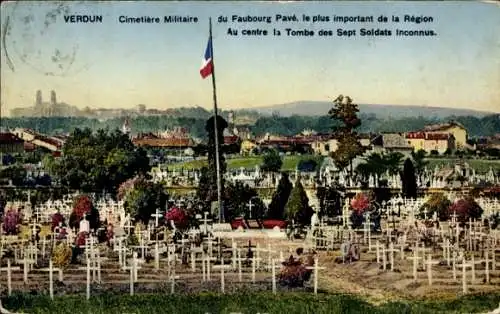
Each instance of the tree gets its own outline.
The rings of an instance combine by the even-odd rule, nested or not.
[[[412,161],[408,157],[405,161],[402,179],[402,185],[403,195],[409,198],[416,198],[417,196],[417,183],[415,173],[415,169],[414,169]]]
[[[448,198],[442,193],[437,193],[431,195],[430,199],[420,208],[420,217],[423,218],[426,216],[427,218],[432,217],[435,213],[440,221],[445,221],[449,219],[449,212],[448,210],[451,204]]]
[[[414,163],[414,167],[417,175],[421,175],[423,172],[425,168],[428,163],[429,162],[425,161],[426,153],[423,149],[416,151],[412,151],[411,155]]]
[[[60,179],[62,184],[70,188],[88,192],[106,191],[114,193],[118,187],[120,183],[139,174],[146,174],[150,169],[149,160],[145,150],[135,147],[128,136],[117,130],[111,132],[101,129],[94,133],[89,129],[75,129],[69,137],[63,149],[63,156],[56,161],[52,166],[51,171],[55,172]]]
[[[263,160],[261,167],[263,171],[276,172],[280,171],[281,168],[283,163],[282,159],[277,150],[271,149],[273,150],[270,150],[264,155]]]
[[[309,201],[307,195],[301,182],[299,177],[297,180],[295,185],[291,192],[290,197],[286,205],[285,210],[285,214],[288,221],[294,220],[294,222],[300,225],[304,226],[310,224],[311,218],[314,213],[313,209],[309,205]]]
[[[363,152],[363,148],[360,143],[357,133],[353,131],[361,125],[361,120],[356,116],[359,111],[358,106],[352,102],[352,99],[348,96],[339,95],[333,102],[334,106],[328,113],[331,119],[341,122],[341,126],[334,126],[334,137],[338,142],[338,148],[332,155],[336,165],[340,168],[344,168],[350,165],[350,172],[352,176],[352,160]]]
[[[20,186],[25,185],[27,176],[27,172],[25,168],[20,165],[13,165],[4,168],[0,170],[0,181],[5,181],[5,184],[9,184],[9,180],[10,182],[11,180],[13,185]]]
[[[210,117],[206,122],[205,129],[208,136],[208,168],[202,169],[200,179],[200,183],[197,190],[197,195],[199,199],[205,202],[205,206],[209,207],[212,201],[217,201],[218,196],[217,191],[218,187],[217,180],[216,153],[214,117]],[[224,183],[223,176],[226,171],[226,166],[225,159],[221,150],[222,145],[224,140],[223,135],[224,129],[228,128],[228,123],[221,116],[217,115],[217,133],[219,152],[219,159],[221,182],[220,181],[221,189],[221,196],[224,195]],[[228,210],[224,207],[223,217],[225,218]]]
[[[311,172],[315,171],[318,165],[317,161],[314,159],[308,158],[310,159],[301,159],[298,164],[297,167],[298,171],[305,172]]]
[[[470,197],[458,200],[454,203],[448,208],[448,215],[450,216],[456,214],[457,216],[457,220],[461,223],[466,223],[470,219],[476,220],[481,218],[483,210],[475,200]]]
[[[273,195],[272,200],[268,208],[268,218],[273,219],[283,219],[286,205],[290,196],[293,186],[289,179],[288,175],[284,171],[281,175],[281,178],[279,182],[276,190]]]
[[[319,214],[322,216],[333,217],[341,213],[341,205],[342,195],[340,191],[340,187],[333,185],[326,187],[321,186],[317,187],[316,191],[317,197],[319,201],[320,210]]]
[[[80,222],[85,217],[89,222],[90,229],[97,229],[100,223],[99,214],[98,210],[94,206],[91,198],[87,195],[79,195],[75,200],[73,206],[73,210],[70,216],[69,221],[70,228],[75,228],[78,230]]]
[[[246,184],[236,181],[238,182],[228,184],[225,190],[225,206],[227,209],[228,214],[227,219],[232,219],[239,216],[250,217],[250,210],[249,205],[251,201],[252,204],[251,213],[251,217],[254,219],[262,217],[265,210],[265,206],[261,199],[259,198],[256,190],[250,187]]]
[[[400,166],[403,155],[397,152],[393,152],[381,155],[377,153],[372,153],[366,158],[366,162],[358,165],[356,171],[366,178],[370,175],[376,175],[379,177],[383,174],[387,172],[393,175],[398,174],[400,170]]]
[[[148,181],[143,177],[140,177],[134,184],[132,188],[128,191],[124,197],[124,207],[126,212],[137,221],[143,222],[146,225],[149,221],[151,215],[155,213],[157,209],[164,209],[168,199],[168,195],[165,190],[162,184]]]

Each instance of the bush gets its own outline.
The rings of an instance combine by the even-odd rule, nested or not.
[[[19,226],[21,223],[21,217],[20,213],[16,210],[12,209],[9,209],[5,214],[3,220],[3,230],[6,235],[17,235],[19,232]]]
[[[71,260],[72,252],[70,247],[63,243],[58,243],[55,247],[52,254],[52,258],[54,263],[54,266],[61,268],[63,268],[69,265]]]
[[[56,213],[52,215],[51,220],[51,231],[54,232],[54,229],[59,226],[59,222],[60,223],[64,224],[64,219],[63,215],[59,212],[56,212]]]
[[[461,199],[452,204],[448,209],[448,215],[450,216],[456,213],[458,221],[462,223],[466,222],[470,219],[480,219],[483,212],[483,209],[477,204],[473,198],[464,198],[466,199]]]
[[[167,222],[173,221],[177,229],[182,229],[186,227],[188,223],[188,216],[187,216],[185,211],[177,207],[174,207],[168,211],[165,215],[165,218]]]
[[[500,212],[498,212],[490,216],[490,218],[488,220],[490,224],[490,228],[493,229],[497,229],[499,227],[500,223]]]
[[[283,163],[282,159],[277,150],[271,150],[263,156],[263,162],[261,168],[263,171],[276,172],[280,171],[281,168]]]
[[[308,270],[304,264],[299,260],[295,260],[292,255],[288,260],[282,263],[283,267],[282,267],[279,275],[278,276],[278,280],[281,285],[291,287],[302,287],[305,282],[309,280],[312,272],[312,270]]]
[[[79,247],[81,247],[85,246],[86,240],[86,239],[89,235],[89,233],[85,232],[81,232],[79,233],[78,233],[76,238],[75,241],[75,245]]]
[[[316,170],[317,166],[318,165],[316,160],[312,159],[303,159],[301,160],[300,160],[297,166],[298,171],[303,172],[312,172]]]
[[[92,201],[88,195],[82,195],[75,199],[73,210],[70,216],[70,220],[69,224],[71,228],[79,228],[80,221],[84,218],[88,218],[89,222],[90,229],[98,229],[100,221],[99,218],[99,213],[93,205]]]
[[[355,195],[355,196],[351,201],[351,205],[353,212],[354,212],[358,215],[362,215],[367,209],[369,209],[371,201],[367,194],[361,193],[359,193]]]
[[[449,219],[449,212],[448,210],[451,204],[447,197],[442,193],[438,193],[436,194],[432,194],[430,198],[420,209],[419,217],[424,219],[424,212],[426,212],[427,218],[432,217],[436,213],[439,220],[441,221],[445,221]]]
[[[164,208],[168,198],[168,196],[162,184],[150,182],[143,178],[139,178],[133,185],[133,187],[128,191],[124,197],[124,206],[126,213],[127,213],[138,222],[142,222],[146,225],[151,217],[151,215],[155,213],[157,208]]]

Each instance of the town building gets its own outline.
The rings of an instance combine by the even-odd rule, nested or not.
[[[29,143],[37,147],[43,148],[53,152],[60,152],[64,144],[65,140],[61,137],[47,136],[36,132],[30,129],[17,128],[13,132],[16,136],[23,140],[24,142]]]
[[[422,131],[428,134],[430,133],[435,134],[452,134],[454,138],[456,149],[463,149],[468,147],[467,141],[468,137],[467,130],[463,125],[455,121],[449,121],[451,122],[439,124],[426,126]]]

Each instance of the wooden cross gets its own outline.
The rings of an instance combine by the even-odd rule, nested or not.
[[[214,269],[219,268],[220,268],[221,274],[221,278],[220,276],[221,282],[221,292],[224,293],[225,293],[225,269],[231,269],[231,265],[225,265],[225,263],[223,257],[221,257],[221,264],[219,265],[214,265],[213,267]]]
[[[450,242],[448,238],[447,238],[443,241],[445,242],[440,243],[443,250],[443,259],[444,257],[447,261],[447,265],[450,266],[450,262],[451,258],[450,257],[451,249]]]
[[[391,271],[394,271],[394,253],[399,251],[398,249],[394,248],[394,246],[393,242],[390,242],[389,249],[385,250],[390,253],[390,263]]]
[[[138,274],[137,273],[138,269],[142,269],[141,268],[138,264],[137,256],[137,252],[133,252],[132,258],[129,262],[129,266],[126,266],[122,268],[130,271],[130,295],[134,295],[134,283],[137,282],[138,278]]]
[[[273,266],[271,264],[272,260],[272,254],[276,253],[277,252],[271,249],[271,245],[268,241],[268,246],[267,251],[266,249],[268,259],[267,260],[267,267],[268,269]]]
[[[360,230],[363,231],[363,238],[365,243],[368,243],[370,253],[371,251],[371,228],[374,223],[372,222],[370,222],[370,214],[365,214],[365,222],[362,223],[363,227],[364,228]]]
[[[315,257],[314,260],[314,264],[311,268],[311,266],[306,267],[306,269],[312,269],[314,272],[314,294],[317,295],[318,279],[318,273],[320,269],[325,269],[325,267],[319,267],[318,262],[318,257]],[[274,270],[274,267],[273,268]]]
[[[25,256],[22,260],[18,260],[18,262],[22,262],[23,264],[23,280],[26,285],[28,282],[28,273],[29,271],[35,263],[35,260],[31,258]]]
[[[418,265],[418,261],[423,259],[423,257],[418,256],[418,251],[416,247],[414,247],[413,250],[413,256],[406,258],[413,260],[413,277],[415,282],[417,279],[417,273]]]
[[[465,259],[464,259],[461,264],[457,265],[461,267],[462,267],[462,289],[464,294],[467,293],[467,289],[466,274],[466,269],[467,267],[471,267],[473,266],[469,263],[466,263]]]
[[[155,214],[152,214],[151,217],[155,218],[155,227],[157,228],[159,224],[159,218],[163,217],[162,216],[161,212],[160,214],[160,209],[158,208],[156,208],[156,210]]]
[[[429,286],[432,286],[432,265],[436,265],[440,263],[438,262],[440,261],[432,260],[432,256],[433,255],[429,254],[426,262],[425,263],[427,267],[427,271]]]
[[[39,270],[44,271],[48,271],[49,273],[49,289],[50,297],[53,301],[54,294],[53,287],[53,273],[54,271],[58,271],[59,275],[59,281],[61,281],[63,280],[62,275],[62,269],[58,268],[55,268],[54,269],[52,260],[49,260],[49,268],[41,269]]]
[[[9,297],[12,293],[12,281],[11,274],[13,270],[20,270],[20,267],[11,267],[11,262],[9,258],[7,261],[7,267],[1,268],[0,269],[0,274],[2,270],[6,270],[7,274],[7,279],[8,295]]]
[[[485,264],[485,271],[486,283],[489,283],[490,281],[489,267],[490,263],[494,264],[494,260],[490,259],[489,260],[489,255],[488,250],[485,250],[485,260],[484,258]]]
[[[281,268],[281,266],[280,265],[276,265],[276,260],[273,259],[272,262],[272,288],[273,294],[276,294],[276,278],[275,269],[277,268]]]
[[[124,229],[127,229],[127,234],[130,235],[131,229],[134,229],[134,226],[131,221],[133,219],[131,218],[130,218],[126,221],[128,222],[124,225]]]
[[[171,285],[171,294],[174,294],[175,290],[175,280],[180,278],[180,276],[176,275],[175,274],[175,266],[170,273],[169,277]]]

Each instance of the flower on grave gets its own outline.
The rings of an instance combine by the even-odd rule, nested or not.
[[[483,210],[477,203],[473,198],[465,198],[455,201],[448,209],[448,213],[450,216],[456,214],[457,220],[462,223],[468,222],[470,218],[471,219],[476,220],[481,218]]]
[[[64,243],[59,243],[54,247],[52,255],[52,259],[54,263],[54,266],[61,268],[68,266],[71,260],[72,252],[70,247],[69,247]]]
[[[450,218],[450,214],[453,215],[453,212],[450,213],[448,209],[450,208],[451,203],[447,197],[442,193],[436,193],[431,195],[429,199],[424,203],[420,209],[419,218],[423,218],[427,217],[427,219],[431,218],[436,214],[440,221],[445,221]]]
[[[140,177],[134,177],[121,183],[118,189],[117,196],[118,200],[123,200],[127,195],[134,187],[137,183],[141,181],[143,179]]]
[[[165,220],[168,222],[173,221],[176,227],[178,228],[182,228],[187,225],[188,221],[188,217],[185,211],[177,207],[174,207],[167,211],[165,215]]]
[[[90,212],[93,206],[92,201],[89,196],[85,195],[82,195],[76,200],[74,205],[73,212],[74,212],[76,217],[80,220],[86,216],[88,214],[90,214]]]
[[[303,263],[301,259],[295,259],[291,255],[290,258],[282,263],[282,267],[278,276],[278,280],[281,285],[291,287],[300,287],[304,285],[304,282],[309,280],[312,272],[312,270],[307,269],[306,266],[311,266]]]
[[[89,221],[90,229],[98,229],[100,222],[99,217],[99,213],[93,205],[92,199],[86,195],[80,195],[75,201],[73,206],[73,210],[70,216],[69,223],[70,228],[79,228],[81,219],[85,218]]]
[[[3,232],[7,235],[17,235],[19,232],[19,226],[21,223],[21,217],[20,213],[16,210],[11,208],[7,210],[4,216],[3,221]]]
[[[371,201],[369,197],[365,194],[363,193],[359,193],[355,195],[355,196],[351,201],[351,206],[353,211],[358,215],[362,215],[370,206]]]
[[[51,220],[51,231],[54,232],[55,228],[58,227],[60,223],[64,224],[64,219],[63,215],[60,212],[56,212],[56,213],[52,215]]]
[[[87,237],[88,239],[89,233],[87,232],[79,232],[75,240],[75,245],[79,247],[81,247],[85,246],[86,240]]]

